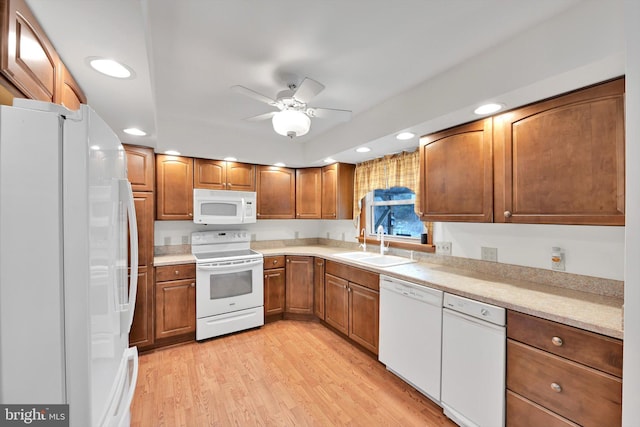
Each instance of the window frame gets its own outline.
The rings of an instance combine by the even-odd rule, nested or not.
[[[363,227],[366,235],[366,243],[379,242],[376,232],[371,233],[372,227],[371,222],[373,218],[373,210],[375,206],[373,203],[374,191],[370,191],[361,199],[360,219],[359,217],[360,230],[358,230],[358,240],[361,244],[365,242],[365,238],[362,233]],[[408,236],[397,236],[385,234],[384,238],[390,247],[417,251],[435,253],[435,248],[432,244],[432,233],[428,233],[428,244],[422,244],[420,238]],[[382,204],[408,204],[401,200],[384,202]],[[413,201],[415,202],[415,197]]]

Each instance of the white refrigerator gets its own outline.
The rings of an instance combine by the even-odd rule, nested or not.
[[[16,99],[13,106],[0,106],[0,404],[41,405],[68,404],[70,426],[129,426],[129,409],[136,383],[138,364],[137,348],[128,346],[128,336],[133,318],[137,285],[137,233],[131,188],[126,175],[126,155],[117,136],[91,108],[85,105],[73,112],[57,105],[29,100]]]

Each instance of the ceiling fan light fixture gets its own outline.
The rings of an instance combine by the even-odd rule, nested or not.
[[[311,122],[309,117],[303,112],[295,110],[283,110],[278,112],[273,116],[272,121],[273,127],[276,133],[284,136],[288,136],[291,138],[306,135],[309,131]]]

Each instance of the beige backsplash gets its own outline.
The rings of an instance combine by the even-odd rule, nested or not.
[[[506,264],[459,257],[440,255],[414,251],[413,256],[416,260],[460,269],[473,271],[494,276],[525,280],[538,283],[611,297],[622,299],[624,295],[624,282],[620,281],[529,267]],[[251,242],[251,247],[256,250],[304,246],[315,246],[319,245],[343,248],[347,250],[358,250],[358,244],[350,242],[321,238],[305,238],[299,239],[259,241]],[[155,256],[167,255],[186,254],[191,253],[191,247],[187,244],[180,245],[155,246]],[[410,251],[406,250],[391,248],[390,253],[406,257],[410,256]]]

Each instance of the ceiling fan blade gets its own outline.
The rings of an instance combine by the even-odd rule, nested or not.
[[[251,117],[244,119],[244,120],[253,122],[256,121],[260,121],[270,119],[278,112],[274,111],[272,112],[266,113]]]
[[[325,86],[318,82],[314,80],[309,78],[305,78],[300,85],[296,90],[293,95],[294,98],[303,103],[307,103],[314,97],[324,90]]]
[[[309,108],[308,110],[311,116],[314,117],[331,119],[345,122],[350,121],[352,114],[353,113],[349,110],[329,109],[325,108]]]
[[[240,85],[235,85],[230,88],[235,92],[247,96],[264,103],[271,105],[275,105],[276,101],[266,96]]]

